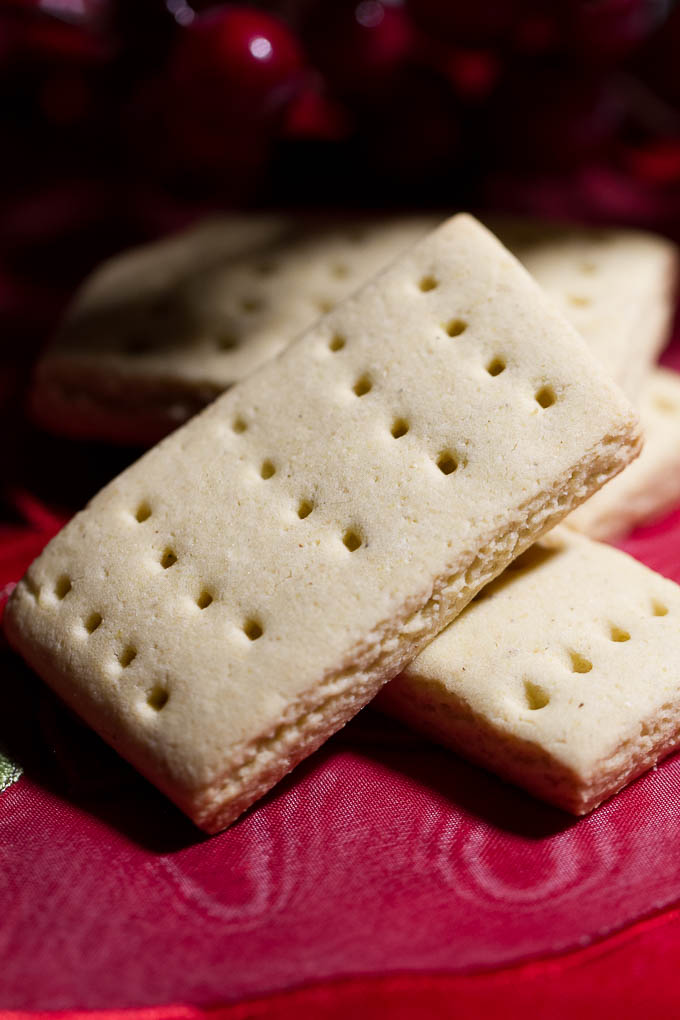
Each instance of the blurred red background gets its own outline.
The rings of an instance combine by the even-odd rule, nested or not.
[[[4,0],[0,10],[1,137],[0,308],[4,360],[23,361],[48,332],[71,289],[95,262],[123,246],[160,234],[214,207],[464,207],[537,212],[555,217],[640,224],[677,236],[680,232],[680,11],[671,0],[495,0],[475,3],[437,0],[287,0],[235,5],[183,0]]]

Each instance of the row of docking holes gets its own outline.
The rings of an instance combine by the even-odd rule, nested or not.
[[[154,711],[162,711],[169,699],[169,692],[165,686],[156,682],[146,693],[146,704]],[[116,659],[118,667],[122,670],[127,669],[136,659],[138,652],[137,648],[131,644],[126,644],[118,653]],[[72,589],[72,580],[67,574],[61,574],[57,579],[54,588],[54,594],[59,601],[65,599]],[[83,620],[83,626],[88,637],[95,633],[103,622],[103,616],[97,611],[91,611]],[[198,603],[201,606],[201,596]],[[210,604],[212,597],[206,604]]]
[[[553,405],[556,401],[556,393],[550,385],[543,385],[534,393],[534,398],[541,408],[545,409]],[[441,326],[445,333],[452,339],[460,336],[468,329],[468,322],[456,316]],[[373,384],[369,373],[364,373],[358,377],[352,388],[356,396],[361,397],[370,392]],[[508,365],[502,356],[494,356],[485,366],[488,374],[494,378],[502,374]],[[332,353],[338,353],[346,347],[347,341],[343,335],[335,333],[327,345]],[[426,293],[436,289],[439,284],[437,279],[432,275],[426,275],[421,278],[418,285],[422,292]],[[392,434],[395,438],[399,438],[407,433],[409,429],[408,423],[401,419],[397,419],[393,425]]]
[[[462,463],[459,457],[453,450],[446,449],[439,452],[435,461],[436,465],[444,475],[452,475]],[[398,416],[394,418],[390,427],[390,434],[395,439],[400,439],[410,431],[410,424],[406,418]],[[276,473],[276,466],[271,459],[265,458],[260,465],[259,473],[262,480],[270,480]],[[363,374],[354,386],[354,393],[359,397],[363,396],[372,389],[372,383],[369,376]],[[297,512],[300,519],[305,519],[314,510],[314,503],[307,499],[301,499],[298,505]],[[233,431],[240,434],[246,431],[248,426],[244,419],[237,416],[232,423]],[[352,533],[348,533],[343,539],[346,546],[353,551],[361,545],[361,541],[353,545],[354,538],[348,537]]]
[[[160,711],[169,701],[169,693],[166,688],[156,683],[147,694],[147,705],[156,711]],[[252,615],[243,622],[242,629],[249,642],[257,641],[264,633],[263,623]],[[134,645],[126,644],[117,655],[117,663],[121,670],[127,669],[137,657],[138,651]],[[57,579],[54,588],[54,595],[61,602],[73,589],[71,578],[66,574],[61,574]],[[89,637],[103,624],[103,616],[96,610],[83,619],[83,627]],[[214,595],[208,588],[202,588],[195,601],[199,610],[206,610],[214,601]],[[179,561],[173,550],[166,548],[162,554],[160,562],[163,569],[169,569]],[[148,503],[143,502],[138,507],[134,518],[141,524],[151,516],[151,509]]]
[[[239,310],[247,315],[259,313],[265,310],[267,303],[265,298],[258,296],[252,295],[241,298]],[[232,350],[240,345],[241,339],[234,331],[225,330],[217,337],[216,346],[223,350]],[[329,264],[328,268],[329,274],[336,279],[341,280],[348,278],[353,270],[346,262],[338,261]],[[323,316],[334,309],[336,302],[334,298],[311,298],[310,302],[314,310]],[[253,265],[253,272],[262,277],[273,276],[279,268],[275,263],[264,261]],[[433,278],[429,276],[420,281],[420,289],[426,291],[433,288],[427,284]],[[364,238],[359,236],[354,240],[360,243]]]
[[[235,330],[226,329],[221,331],[214,341],[219,350],[230,351],[238,347],[242,339]],[[242,313],[251,314],[262,312],[266,306],[265,300],[258,297],[246,297],[239,303]],[[155,345],[143,337],[135,337],[126,348],[128,354],[143,354],[153,350]],[[454,338],[466,331],[468,323],[459,318],[454,318],[442,327],[450,338]],[[548,386],[542,386],[535,394],[535,398],[541,407],[545,408],[552,405],[556,398],[553,389]],[[493,378],[499,375],[507,368],[505,360],[501,357],[493,357],[485,368]],[[426,293],[436,289],[440,282],[431,273],[420,278],[418,285],[421,292]],[[328,299],[319,299],[314,302],[315,310],[322,315],[329,313],[335,306],[335,301]],[[344,338],[336,335],[329,346],[334,352],[342,349],[345,345]],[[349,271],[345,264],[337,264],[333,269],[334,274],[339,278],[346,276]],[[588,297],[569,296],[570,303],[576,306],[583,306],[589,303]],[[155,307],[165,314],[168,309],[167,299],[160,299]]]
[[[541,408],[545,409],[556,402],[556,394],[552,387],[544,385],[535,392],[534,397]],[[469,324],[461,318],[453,318],[442,326],[448,337],[454,338],[464,334]],[[486,370],[491,377],[496,377],[503,373],[508,365],[502,356],[495,356],[486,364]],[[367,373],[358,378],[353,387],[354,393],[358,396],[362,396],[371,391],[372,381]],[[420,278],[418,285],[420,292],[427,293],[436,289],[440,283],[433,274],[427,274]],[[219,348],[229,350],[239,345],[239,340],[235,333],[224,332],[217,341]],[[328,345],[331,352],[335,353],[346,347],[346,340],[341,334],[335,334]],[[254,299],[245,299],[242,303],[242,311],[255,312],[262,309],[261,301]],[[333,309],[333,302],[321,300],[317,302],[318,311],[324,315]],[[403,431],[391,432],[398,439],[408,431],[408,424]],[[586,303],[586,299],[573,298],[571,303],[580,304]],[[397,431],[403,427],[403,421],[399,420],[394,424]]]
[[[435,461],[436,465],[444,475],[451,475],[457,470],[461,463],[458,455],[450,449],[439,451]],[[364,372],[358,376],[352,387],[352,391],[357,398],[363,398],[373,390],[373,382],[370,373]],[[395,439],[400,439],[410,432],[410,424],[406,418],[398,416],[393,419],[390,429],[391,436]],[[353,530],[348,530],[343,537],[343,543],[352,553],[362,545],[361,537]],[[551,387],[543,387],[536,395],[536,400],[544,407],[550,406],[557,399]],[[260,477],[267,481],[275,475],[276,467],[271,459],[265,458],[260,465]],[[346,347],[346,338],[336,332],[327,345],[331,353],[338,353]],[[462,334],[468,326],[461,319],[451,320],[447,327],[448,335],[452,337]],[[297,512],[300,519],[305,519],[314,509],[313,501],[302,499],[299,503]],[[507,367],[501,358],[495,358],[486,368],[490,375],[497,376]],[[232,428],[235,433],[240,434],[246,431],[249,426],[242,416],[236,416],[232,423]],[[421,283],[421,290],[433,289],[424,279]],[[428,276],[427,281],[433,279]]]
[[[545,409],[553,405],[557,399],[554,389],[548,385],[543,385],[534,393],[534,398],[541,408]],[[460,318],[453,318],[443,325],[444,332],[451,338],[455,338],[463,334],[468,329],[468,323]],[[503,373],[507,367],[505,359],[501,356],[495,356],[486,364],[486,371],[492,377],[496,377]],[[421,277],[418,285],[420,290],[425,293],[435,290],[439,285],[438,279],[432,273]],[[343,337],[334,337],[329,346],[332,351],[339,350],[346,345]]]
[[[548,706],[551,697],[540,685],[527,680],[524,685],[525,697],[529,710],[538,710]],[[156,683],[147,694],[147,704],[158,712],[167,704],[169,693],[166,688]],[[569,654],[572,673],[587,674],[593,669],[593,662],[582,654],[572,649]],[[248,617],[243,624],[243,632],[250,641],[257,641],[265,632],[262,624],[256,617]],[[63,573],[56,581],[54,592],[58,600],[63,600],[72,589],[71,579]],[[121,669],[129,667],[137,656],[137,648],[127,644],[118,655],[118,663]],[[609,639],[616,643],[624,643],[632,639],[629,631],[613,623],[609,629]],[[87,634],[91,635],[99,628],[103,621],[101,613],[94,611],[82,621]],[[206,610],[214,601],[214,595],[205,587],[196,598],[196,605],[201,610]],[[651,614],[656,617],[666,617],[669,612],[668,605],[655,597],[651,602]],[[166,549],[161,559],[162,568],[169,569],[177,562],[177,557],[172,550]],[[148,503],[140,504],[135,515],[138,522],[143,523],[152,515]],[[358,545],[348,544],[351,552],[362,543],[355,535]]]
[[[435,464],[444,475],[449,475],[456,471],[460,464],[459,456],[449,448],[438,453]],[[359,374],[352,387],[352,391],[357,398],[362,398],[372,391],[374,383],[369,372]],[[533,397],[543,410],[553,405],[557,398],[552,386],[544,385],[537,390]],[[400,439],[410,432],[410,423],[405,417],[398,416],[393,419],[390,429],[391,436],[395,439]],[[444,328],[450,337],[460,336],[467,328],[467,323],[460,319],[453,319]],[[486,369],[490,376],[495,377],[501,374],[507,366],[505,360],[500,357],[495,357],[487,364]],[[335,332],[327,346],[332,353],[337,353],[345,349],[347,342],[344,336]],[[260,475],[266,481],[276,473],[276,467],[270,458],[263,460],[260,466]],[[310,514],[314,505],[307,500],[301,500],[298,509],[298,515],[302,520]],[[246,422],[240,415],[232,421],[232,428],[235,433],[244,433],[248,427]],[[420,286],[422,290],[428,290],[436,286],[431,276],[421,280]],[[353,539],[344,542],[353,552],[361,543],[352,547]]]
[[[524,691],[527,707],[531,710],[538,710],[547,706],[550,701],[550,696],[546,690],[538,684],[525,679],[524,686]],[[582,654],[570,649],[569,656],[572,673],[587,674],[593,669],[593,662]],[[617,643],[624,643],[631,640],[631,634],[625,629],[612,623],[609,628],[608,636],[611,641]],[[669,614],[668,606],[663,602],[657,599],[651,599],[651,615],[658,617],[663,617]],[[579,707],[583,707],[582,703]]]
[[[227,351],[233,350],[241,345],[243,339],[235,329],[224,329],[216,336],[215,343],[218,350]],[[251,298],[242,300],[240,307],[242,311],[249,314],[258,313],[264,310],[266,304],[262,299]],[[328,314],[335,306],[335,301],[324,298],[311,301],[312,309],[320,315]],[[310,309],[310,318],[312,313]]]
[[[170,320],[175,311],[173,300],[169,295],[161,295],[149,304],[147,313],[156,323]],[[212,341],[218,350],[230,351],[240,346],[243,338],[235,328],[226,328],[216,333]],[[268,302],[266,298],[260,295],[250,294],[241,299],[238,307],[240,312],[247,316],[253,316],[263,312],[267,308]],[[140,355],[151,352],[157,348],[155,344],[140,334],[132,338],[126,346],[126,353],[130,355]],[[336,301],[329,297],[310,297],[310,320],[315,312],[320,315],[328,314],[335,307]],[[329,274],[337,279],[345,279],[350,275],[351,269],[346,263],[338,262],[329,266]],[[253,272],[262,277],[273,275],[278,267],[273,263],[262,262],[253,267]]]

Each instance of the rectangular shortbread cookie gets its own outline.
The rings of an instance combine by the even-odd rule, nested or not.
[[[522,267],[487,231],[467,215],[450,220],[321,321],[277,358],[243,381],[112,482],[55,538],[15,590],[5,615],[8,638],[53,688],[111,743],[209,832],[225,826],[356,712],[457,614],[481,587],[536,538],[629,461],[639,449],[638,421],[624,397]]]
[[[673,313],[678,260],[676,246],[665,238],[640,231],[551,225],[529,220],[494,224],[493,228],[505,245],[510,248],[581,334],[610,374],[631,398],[637,397],[650,369],[668,339]]]
[[[649,374],[643,386],[639,408],[645,443],[639,458],[564,520],[569,526],[599,540],[611,540],[622,538],[636,526],[662,516],[680,502],[680,375],[665,369],[656,369]]]
[[[376,704],[434,739],[545,800],[576,814],[587,813],[680,745],[680,690],[677,667],[680,660],[680,588],[621,552],[559,527],[518,558],[380,694]]]
[[[211,220],[178,236],[119,256],[102,266],[81,289],[55,342],[39,364],[32,401],[35,416],[47,427],[74,435],[137,442],[157,439],[277,353],[318,318],[436,226],[438,217],[418,216],[335,224],[256,216]],[[661,238],[633,231],[556,227],[518,221],[499,224],[501,241],[516,254],[588,342],[614,379],[633,395],[665,339],[671,314],[675,259],[675,246]]]

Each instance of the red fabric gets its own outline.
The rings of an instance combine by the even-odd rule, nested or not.
[[[466,1020],[503,1016],[505,1020],[525,1020],[528,1014],[557,1020],[573,1020],[577,1010],[579,1020],[597,1020],[610,1015],[614,1003],[618,1020],[637,1020],[663,1008],[675,1017],[680,996],[680,975],[677,964],[680,947],[680,914],[677,910],[641,923],[586,950],[499,971],[462,977],[436,974],[350,979],[313,985],[229,1006],[192,1007],[181,1003],[126,1010],[35,1012],[0,1011],[0,1020],[299,1020],[303,1017],[313,1017],[317,1020],[372,1020],[383,1016],[395,1020],[432,1020],[441,1017]]]
[[[534,996],[562,1017],[587,994],[595,1005],[621,990],[635,1002],[644,986],[645,1002],[661,1006],[678,987],[668,956],[680,949],[678,916],[671,913],[636,933],[572,955],[490,975],[477,974],[582,948],[680,900],[680,757],[674,757],[581,822],[538,803],[367,710],[225,834],[204,839],[172,806],[67,713],[6,648],[0,651],[0,743],[26,774],[0,796],[0,1008],[34,1010],[114,1008],[171,1002],[205,1006],[263,1000],[223,1012],[225,1017],[316,1015],[374,1015],[377,1009],[394,1016],[469,1015],[501,1010],[511,1017]],[[0,593],[8,588],[64,516],[49,508],[77,490],[79,501],[117,469],[125,456],[28,435],[22,441],[31,454],[6,465],[0,533]],[[623,545],[659,570],[680,581],[680,511],[639,532]],[[155,1015],[194,1016],[181,1005]]]

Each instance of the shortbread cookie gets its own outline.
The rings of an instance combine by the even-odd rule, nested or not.
[[[559,527],[531,548],[477,596],[456,621],[442,633],[378,696],[378,706],[475,762],[573,814],[586,814],[680,745],[680,690],[677,667],[680,657],[680,588],[621,552]]]
[[[548,225],[534,221],[507,221],[493,226],[504,244],[512,250],[586,340],[611,375],[633,399],[638,396],[647,374],[668,339],[673,314],[677,267],[677,248],[665,238],[637,231]]]
[[[680,375],[665,369],[657,369],[648,375],[641,394],[640,413],[645,442],[641,456],[614,480],[605,486],[585,503],[565,519],[566,524],[596,539],[611,540],[623,537],[636,526],[662,516],[680,502]]]
[[[82,288],[56,341],[39,365],[33,399],[34,413],[45,426],[68,434],[136,442],[157,439],[278,352],[282,347],[436,225],[438,217],[420,216],[334,224],[269,217],[215,219],[179,236],[121,256],[104,265]],[[660,238],[631,231],[558,227],[505,221],[500,228],[500,239],[515,253],[583,335],[614,379],[633,393],[667,336],[675,258],[673,245]]]
[[[355,713],[524,548],[629,461],[639,448],[638,422],[624,397],[522,267],[487,231],[467,215],[450,220],[321,321],[277,358],[243,381],[112,482],[55,538],[15,590],[5,615],[8,637],[40,674],[99,732],[209,832],[224,827]]]
[[[248,218],[215,218],[176,237],[119,256],[104,265],[82,286],[55,341],[38,365],[32,400],[33,415],[41,424],[64,434],[133,442],[152,442],[166,434],[235,383],[280,352],[287,344],[438,224],[437,217],[403,217],[397,220],[335,223],[256,216]]]

